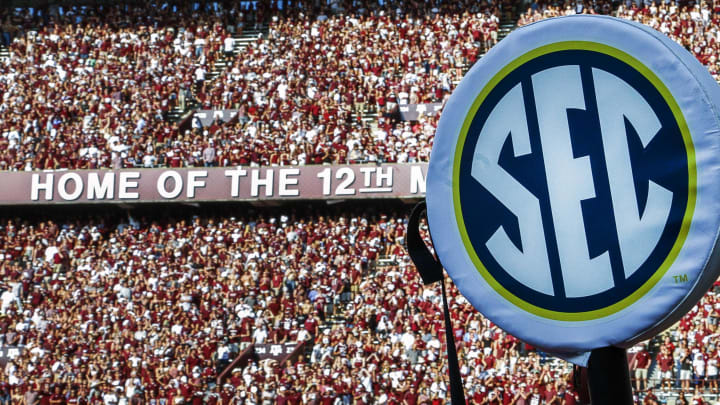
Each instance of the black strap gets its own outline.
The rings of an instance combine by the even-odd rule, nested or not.
[[[420,219],[426,211],[426,203],[423,201],[416,205],[413,209],[408,222],[407,233],[407,250],[419,273],[425,285],[431,284],[443,279],[443,269],[441,264],[428,249],[419,231],[419,225]]]
[[[407,236],[407,250],[419,273],[425,286],[441,280],[441,287],[444,310],[444,316],[446,335],[447,353],[450,383],[451,401],[452,405],[462,405],[466,404],[462,380],[460,373],[451,319],[448,304],[442,264],[429,250],[419,232],[419,222],[421,217],[426,211],[426,204],[424,200],[415,206],[408,221]]]

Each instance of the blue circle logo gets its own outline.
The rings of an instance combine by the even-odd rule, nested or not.
[[[527,304],[527,308],[556,313],[590,313],[589,319],[617,311],[637,299],[639,291],[646,290],[667,270],[684,239],[683,224],[690,224],[694,199],[690,185],[695,183],[693,155],[689,134],[683,134],[684,119],[660,82],[635,60],[614,49],[590,43],[580,48],[575,43],[566,49],[559,43],[526,58],[502,74],[467,118],[466,132],[461,135],[455,162],[456,202],[455,211],[467,247],[484,277],[492,279],[498,292]]]
[[[641,24],[604,16],[579,15],[549,19],[515,30],[469,70],[447,101],[440,117],[427,174],[428,223],[437,255],[460,292],[488,319],[524,341],[582,364],[588,358],[578,355],[605,346],[626,347],[655,335],[680,319],[703,295],[720,275],[720,113],[720,87],[693,55],[666,36]]]

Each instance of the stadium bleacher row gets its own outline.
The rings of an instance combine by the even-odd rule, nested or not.
[[[442,102],[467,68],[498,39],[499,19],[489,6],[472,14],[455,7],[429,17],[380,10],[375,14],[293,19],[276,15],[268,21],[267,32],[238,51],[235,38],[247,24],[229,23],[241,11],[222,9],[201,16],[197,11],[171,12],[171,8],[158,6],[150,16],[143,8],[124,10],[117,7],[102,11],[103,21],[123,23],[105,26],[90,8],[79,11],[71,18],[52,15],[46,23],[31,19],[14,36],[0,70],[3,120],[0,170],[259,164],[301,164],[382,161],[426,161],[431,148],[435,118],[423,117],[414,125],[398,122],[398,104]],[[167,119],[173,111],[193,105],[214,109],[234,107],[239,113],[231,123],[203,128],[178,125]],[[380,116],[384,122],[369,124],[364,115]],[[254,30],[265,24],[251,24]]]
[[[719,70],[718,59],[719,21],[720,6],[714,3],[702,2],[670,2],[655,1],[642,4],[633,3],[621,4],[613,9],[609,2],[599,2],[592,8],[579,3],[575,6],[538,8],[535,3],[519,16],[518,27],[546,18],[574,14],[580,12],[589,12],[601,14],[608,14],[621,18],[638,22],[651,27],[663,33],[690,51],[709,71],[717,81]]]
[[[446,404],[448,385],[439,286],[423,287],[403,247],[408,206],[384,203],[290,206],[272,208],[172,209],[62,211],[44,217],[28,210],[0,221],[0,365],[0,401],[4,404],[351,404]],[[527,5],[509,1],[331,2],[326,9],[291,0],[281,8],[274,2],[123,3],[94,7],[48,8],[42,16],[28,9],[3,11],[0,60],[0,170],[313,164],[428,161],[438,117],[421,114],[417,121],[401,121],[398,106],[444,101],[466,70],[506,33],[508,23],[522,25],[544,18],[579,12],[614,14],[659,28],[687,47],[717,76],[717,7],[707,4],[618,5],[607,2]],[[472,404],[574,404],[579,397],[566,365],[509,336],[481,316],[451,287],[451,307],[465,388]],[[703,403],[718,400],[718,298],[712,290],[677,326],[635,354],[631,366],[648,370],[649,382],[638,381],[637,403]],[[190,118],[195,109],[237,109],[234,120],[202,126]],[[259,355],[268,346],[275,356]]]
[[[112,400],[130,403],[199,401],[228,403],[228,395],[243,397],[250,403],[265,403],[261,399],[300,396],[288,403],[326,403],[328,398],[349,403],[422,402],[445,397],[446,391],[439,295],[439,287],[424,288],[404,252],[405,216],[376,208],[352,208],[340,214],[322,207],[310,210],[265,210],[242,216],[216,215],[126,217],[118,215],[92,219],[82,215],[59,223],[52,219],[2,221],[0,250],[2,278],[7,291],[0,298],[0,328],[3,346],[22,347],[21,354],[5,364],[2,385],[15,399],[27,394],[54,395],[55,390],[76,400],[81,396],[91,402]],[[458,341],[467,364],[463,369],[469,393],[477,398],[488,395],[487,387],[512,382],[517,387],[556,382],[560,370],[540,365],[537,354],[522,356],[520,343],[484,320],[455,290],[451,291]],[[282,344],[290,342],[307,343],[307,349],[285,365],[272,358],[225,369],[247,344]]]

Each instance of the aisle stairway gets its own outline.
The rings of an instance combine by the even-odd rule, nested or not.
[[[233,57],[236,58],[242,54],[249,45],[261,37],[267,37],[269,28],[264,24],[259,27],[245,30],[241,33],[237,33],[233,35],[234,40]],[[168,113],[166,119],[171,122],[176,122],[181,120],[200,106],[194,98],[195,89],[192,90],[193,97],[186,102],[185,110],[177,106]],[[228,60],[223,53],[220,53],[218,58],[214,63],[211,71],[206,74],[206,82],[211,82],[219,76],[224,73],[227,68],[232,65],[232,60]]]
[[[233,35],[234,40],[233,56],[236,57],[244,52],[247,47],[261,37],[267,37],[269,29],[267,25],[265,23],[259,27],[245,30],[241,33],[237,33]],[[232,61],[226,59],[224,54],[221,54],[217,61],[216,59],[212,72],[207,73],[206,80],[211,81],[224,72],[227,68],[231,66]]]
[[[511,32],[517,27],[516,20],[505,20],[500,22],[498,33],[498,39],[499,41],[505,38]]]

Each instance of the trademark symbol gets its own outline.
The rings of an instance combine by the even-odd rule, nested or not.
[[[686,274],[681,274],[683,275],[677,275],[673,276],[675,283],[683,283],[688,281],[688,278]]]

